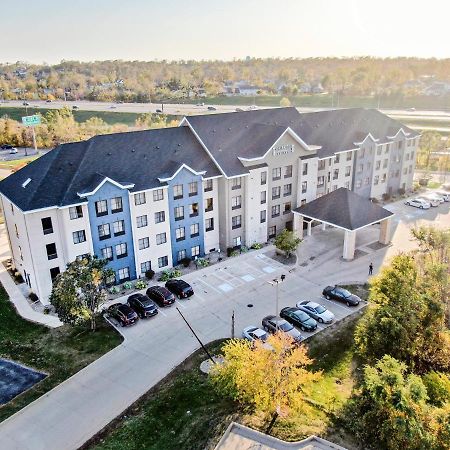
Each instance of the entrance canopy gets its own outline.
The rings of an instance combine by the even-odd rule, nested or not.
[[[344,259],[349,260],[354,258],[356,235],[356,231],[363,228],[381,222],[379,242],[383,244],[388,244],[390,240],[389,232],[390,218],[395,214],[365,198],[345,188],[340,188],[301,206],[293,210],[294,216],[294,231],[301,237],[303,237],[303,218],[308,219],[308,235],[311,235],[311,222],[314,220],[321,222],[324,226],[329,225],[345,230],[344,250],[343,255]]]

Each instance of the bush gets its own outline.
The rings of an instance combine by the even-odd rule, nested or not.
[[[123,289],[128,290],[132,289],[133,288],[133,284],[129,281],[126,282],[122,285]]]
[[[248,250],[248,247],[244,246],[242,246],[240,250],[241,253],[245,253],[248,252],[249,248]]]
[[[185,268],[189,267],[190,263],[191,263],[191,259],[187,257],[186,257],[182,259],[181,258],[180,262]]]
[[[150,269],[145,272],[145,277],[150,280],[154,278],[155,272],[151,269]]]
[[[446,374],[439,372],[432,371],[423,376],[422,380],[427,390],[427,394],[429,398],[430,403],[437,407],[442,407],[446,402],[450,402],[450,378]]]
[[[158,281],[165,282],[171,279],[180,277],[182,275],[181,271],[177,269],[172,269],[174,270],[166,270],[162,271]]]
[[[228,247],[227,250],[227,257],[233,256],[232,254],[234,250],[233,247]]]
[[[137,280],[135,284],[135,289],[140,290],[145,289],[147,286],[147,282],[144,280]]]
[[[253,249],[257,250],[262,248],[263,246],[263,244],[259,243],[255,243],[253,244],[252,244],[250,248]]]
[[[43,313],[47,315],[48,314],[50,313],[50,308],[47,306],[46,306],[43,311]]]
[[[391,196],[389,193],[383,193],[382,196],[383,201],[387,201],[390,200]]]
[[[236,250],[232,250],[229,256],[232,257],[240,255],[238,254],[240,253]]]
[[[181,270],[175,269],[170,273],[170,278],[177,278],[181,276],[182,274]]]
[[[112,294],[116,294],[119,293],[120,290],[119,289],[117,286],[111,286],[113,287],[109,288],[109,292]]]
[[[198,258],[197,261],[197,265],[201,267],[207,267],[209,264],[209,260],[208,260],[204,258]]]
[[[31,301],[34,302],[38,301],[39,299],[38,297],[34,292],[30,292],[28,296]]]

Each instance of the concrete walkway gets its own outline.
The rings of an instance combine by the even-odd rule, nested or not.
[[[145,323],[140,323],[123,331],[129,332],[129,339],[55,388],[0,424],[0,449],[5,450],[75,450],[98,432],[199,347],[198,343],[173,307]],[[285,282],[280,285],[280,307],[291,305],[300,297],[307,299],[320,299],[320,293],[324,285],[344,282],[367,281],[368,263],[373,262],[375,268],[374,273],[393,255],[403,250],[408,250],[414,246],[410,237],[410,227],[424,223],[450,227],[449,203],[426,211],[411,209],[400,202],[388,206],[397,213],[393,226],[393,245],[379,249],[367,247],[375,240],[369,233],[376,234],[377,229],[358,234],[356,247],[368,250],[351,262],[342,262],[342,236],[331,230],[307,238],[301,247],[299,265],[293,270],[273,264],[274,269],[260,274],[249,288],[238,288],[221,295],[218,286],[209,286],[211,290],[220,294],[212,298],[202,293],[198,300],[189,300],[189,305],[178,302],[180,307],[204,343],[231,335],[230,319],[232,312],[236,311],[236,331],[240,332],[245,325],[259,324],[262,317],[273,309],[274,288],[266,281],[288,272]],[[250,269],[254,266],[254,256],[250,252],[224,264],[231,270],[231,264],[246,266]],[[219,264],[204,269],[203,274],[221,269]],[[189,282],[199,274],[193,273],[184,278]]]

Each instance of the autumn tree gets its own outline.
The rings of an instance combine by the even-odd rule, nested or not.
[[[107,297],[105,286],[107,279],[115,273],[111,270],[106,268],[107,260],[101,259],[89,255],[68,264],[66,270],[57,276],[53,286],[50,298],[50,302],[55,308],[56,313],[61,321],[73,325],[77,325],[83,323],[89,323],[92,331],[96,330],[96,318],[102,304],[106,301]]]
[[[285,417],[301,412],[309,395],[313,382],[321,378],[321,372],[311,372],[309,368],[313,361],[307,356],[306,346],[294,346],[291,338],[282,333],[270,336],[265,344],[257,341],[253,344],[245,340],[230,340],[223,346],[224,362],[213,367],[211,374],[211,380],[218,391],[243,405],[247,406],[264,415],[267,420],[271,418],[270,428],[278,416]]]

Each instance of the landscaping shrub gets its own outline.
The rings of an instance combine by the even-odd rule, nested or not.
[[[252,244],[250,248],[253,249],[257,250],[262,248],[263,246],[263,244],[259,243],[255,243],[253,244]]]
[[[208,260],[204,258],[198,258],[197,261],[197,265],[201,267],[207,267],[209,264],[209,260]]]
[[[116,294],[119,293],[120,290],[119,289],[117,286],[111,286],[113,287],[109,288],[109,292],[112,294]]]
[[[189,267],[189,266],[191,262],[191,258],[186,257],[182,259],[181,258],[180,262],[185,268]]]
[[[150,269],[145,272],[145,277],[150,280],[154,278],[155,272],[151,269]]]
[[[389,193],[383,193],[382,196],[383,201],[387,201],[390,200],[391,196]]]
[[[228,247],[227,250],[227,257],[233,256],[232,253],[234,251],[233,247]]]
[[[128,281],[126,282],[122,285],[123,289],[128,290],[132,289],[133,287],[133,286],[132,282]]]
[[[137,280],[135,284],[135,289],[140,290],[145,289],[147,286],[147,282],[144,280]]]

